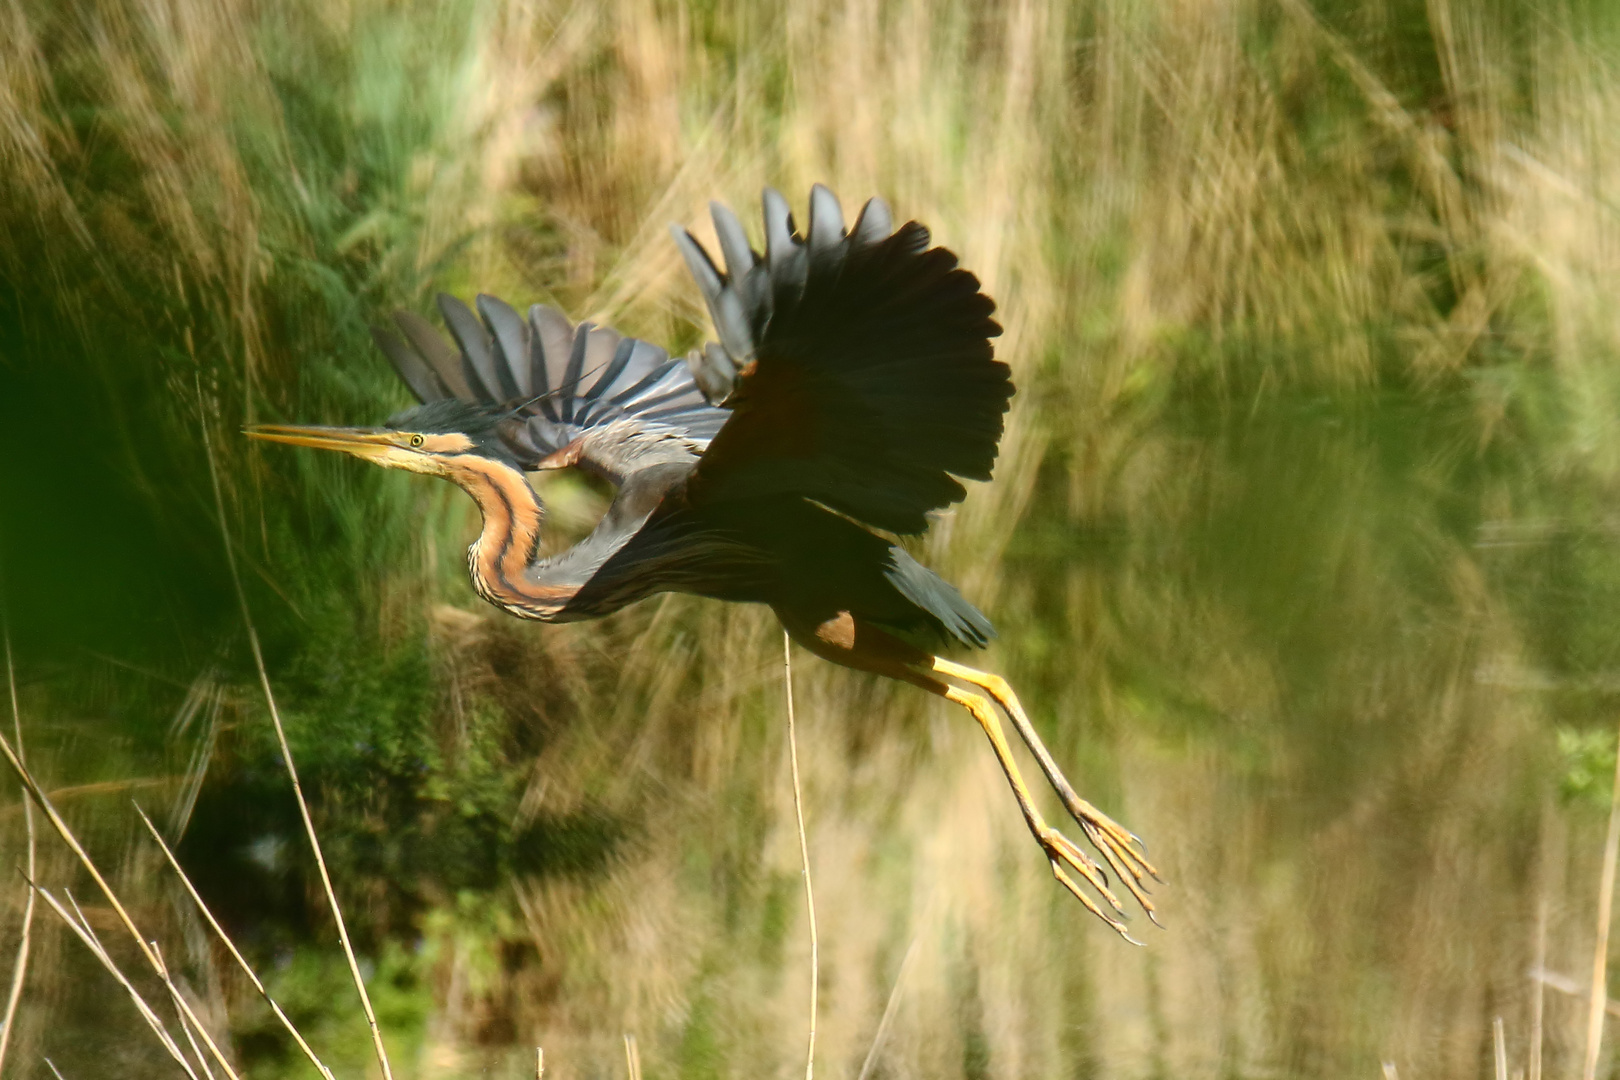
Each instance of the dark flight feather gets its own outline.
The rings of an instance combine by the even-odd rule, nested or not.
[[[584,438],[580,462],[618,482],[638,467],[675,460],[693,461],[723,424],[729,414],[709,404],[685,361],[672,359],[662,348],[586,322],[575,327],[555,310],[535,304],[526,322],[506,303],[486,294],[477,298],[477,313],[455,298],[441,294],[437,303],[457,346],[452,348],[426,321],[408,311],[395,313],[399,333],[376,329],[373,336],[411,390],[424,404],[453,399],[501,415],[499,432],[510,456],[527,469]],[[613,438],[593,438],[609,425],[616,425]]]
[[[720,332],[723,357],[733,361],[730,383],[712,346],[697,363],[700,384],[714,401],[717,386],[734,413],[704,455],[690,485],[692,499],[721,501],[792,492],[813,499],[870,525],[902,534],[926,530],[927,514],[965,497],[958,478],[989,479],[1012,390],[1009,368],[993,359],[994,305],[948,249],[930,247],[928,230],[913,222],[889,235],[889,208],[877,199],[866,204],[853,231],[845,231],[836,197],[819,185],[812,191],[809,238],[797,237],[784,199],[770,191],[765,198],[767,249],[763,262],[737,238],[729,212],[714,214],[728,268],[723,275],[690,233],[676,235]]]

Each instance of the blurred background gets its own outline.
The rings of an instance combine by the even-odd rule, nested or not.
[[[314,1075],[199,920],[134,815],[143,806],[290,1015],[343,1077],[376,1072],[259,690],[215,509],[211,455],[255,625],[399,1077],[529,1076],[538,1043],[553,1077],[623,1077],[628,1032],[648,1078],[787,1077],[802,1067],[809,957],[787,764],[780,633],[768,612],[670,596],[588,625],[525,625],[477,601],[462,562],[478,518],[450,485],[240,438],[244,422],[376,423],[409,400],[366,332],[396,306],[428,313],[435,290],[545,302],[683,351],[710,332],[665,227],[683,221],[707,238],[706,200],[722,198],[753,224],[766,183],[802,207],[812,181],[928,223],[996,296],[1018,389],[996,474],[917,546],[1000,626],[984,665],[1008,674],[1079,790],[1145,837],[1164,876],[1162,932],[1137,920],[1145,950],[1121,943],[1052,882],[975,727],[951,705],[798,655],[796,697],[821,938],[819,1074],[830,1078],[1253,1077],[1479,1077],[1500,1016],[1512,1069],[1527,1067],[1538,991],[1531,968],[1589,978],[1620,687],[1620,14],[1600,0],[1006,0],[704,0],[0,0],[0,567],[29,761],[249,1077]],[[130,1001],[44,909],[7,1064],[17,1076],[174,1075]],[[1546,989],[1541,1033],[1548,1076],[1573,1076],[1584,1048],[1585,1003]],[[117,958],[137,962],[85,874],[47,834],[38,877],[77,896]],[[558,544],[587,530],[608,492],[574,477],[544,482]],[[25,898],[21,879],[0,875],[0,969],[9,972]],[[0,866],[24,861],[22,806],[8,774],[0,817]]]

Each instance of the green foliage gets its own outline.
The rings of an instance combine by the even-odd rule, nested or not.
[[[1616,754],[1615,742],[1611,733],[1599,730],[1581,730],[1561,726],[1557,732],[1557,746],[1561,758],[1562,772],[1559,789],[1564,799],[1606,810],[1611,802]]]
[[[351,975],[339,952],[305,946],[293,952],[264,979],[267,990],[324,1060],[337,1074],[360,1074],[373,1061],[369,1028],[353,991]],[[431,959],[425,946],[413,952],[396,943],[388,943],[375,963],[367,962],[366,983],[391,1056],[406,1062],[420,1054],[433,1004]],[[306,1060],[268,1008],[260,1004],[241,1010],[233,1025],[233,1035],[252,1063],[247,1075],[269,1078],[309,1069]]]

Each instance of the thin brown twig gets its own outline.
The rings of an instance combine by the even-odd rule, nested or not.
[[[818,1006],[819,962],[817,927],[797,751],[796,730],[791,660],[791,639],[784,629],[784,679],[786,691],[790,762],[796,821],[807,907],[810,944],[810,986],[809,1025],[806,1068],[806,1080],[813,1080],[813,1073]]]
[[[384,1080],[392,1080],[392,1072],[375,1013],[361,973],[305,798],[268,677],[255,627],[240,576],[228,527],[219,475],[205,420],[202,431],[225,553],[263,693],[272,719],[282,758],[291,783],[309,844],[314,855],[325,896],[337,927],[341,945],[370,1031],[374,1049]],[[200,383],[198,391],[201,404]]]
[[[327,1080],[333,1080],[333,1075],[319,1058],[268,991],[226,932],[213,915],[155,826],[137,803],[135,809],[208,924],[275,1015],[308,1059]]]
[[[103,894],[153,970],[168,983],[162,963],[153,952],[125,908],[90,857],[5,737],[0,734],[0,751],[55,830],[77,857]],[[236,1080],[236,1074],[208,1032],[190,1012],[190,1007],[181,999],[180,1004],[197,1026],[210,1053],[232,1080]],[[50,895],[40,889],[40,894],[50,903]]]
[[[0,1075],[4,1075],[4,1064],[13,1031],[14,1023],[24,987],[31,947],[31,934],[36,905],[35,891],[29,886],[27,893],[17,952],[4,1015],[0,1022]],[[9,695],[18,755],[26,764],[20,722],[20,715],[8,621],[3,628],[4,647]],[[22,800],[27,842],[26,872],[31,882],[36,876],[37,840],[31,801],[25,791]]]

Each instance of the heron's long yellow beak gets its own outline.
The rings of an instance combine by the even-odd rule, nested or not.
[[[291,445],[342,451],[364,458],[376,458],[391,450],[398,449],[397,432],[372,428],[355,428],[287,425],[260,425],[244,429],[244,433],[252,438]]]

